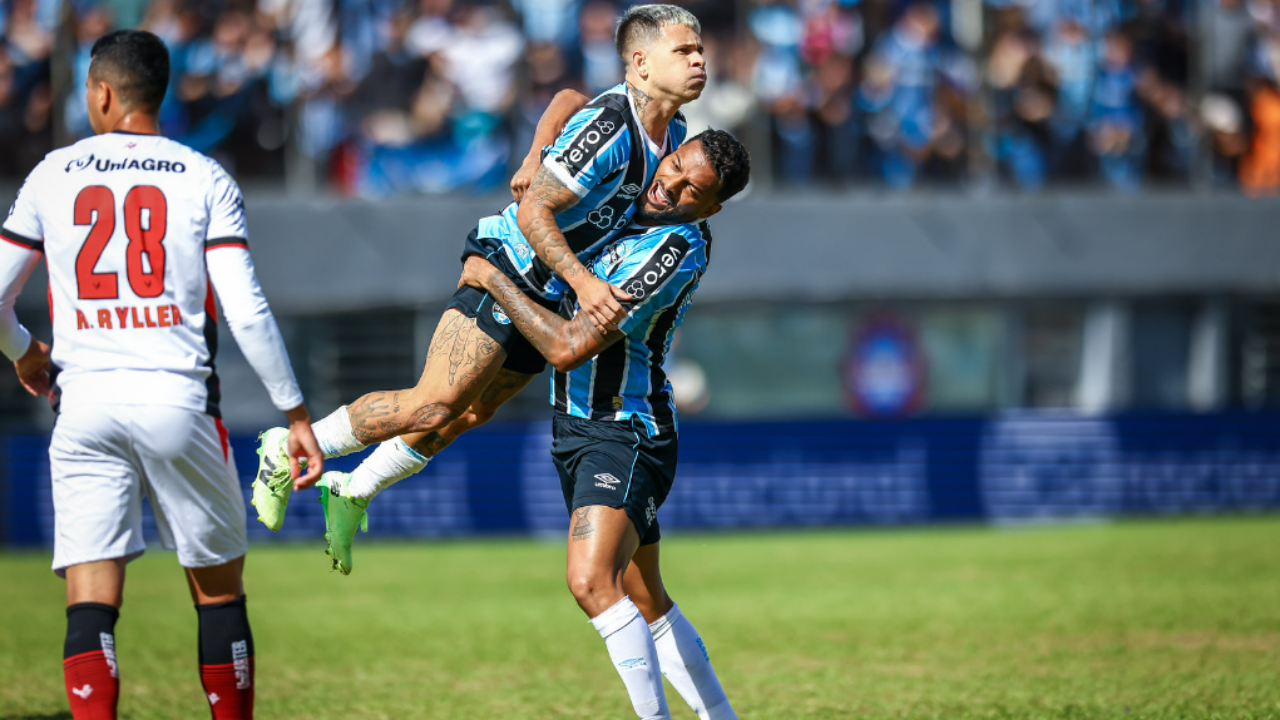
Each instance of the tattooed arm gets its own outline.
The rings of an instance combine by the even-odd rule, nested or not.
[[[623,337],[625,333],[615,330],[603,333],[580,311],[572,320],[567,320],[529,299],[508,277],[482,258],[473,255],[464,266],[462,283],[479,287],[490,293],[507,314],[516,327],[558,371],[567,372],[578,367]]]
[[[574,206],[581,199],[542,165],[538,170],[517,211],[517,224],[539,258],[572,287],[577,295],[582,312],[602,334],[616,329],[616,325],[626,314],[618,300],[631,300],[630,295],[589,273],[570,248],[555,220],[555,215]]]
[[[541,165],[543,148],[553,143],[571,117],[585,106],[590,99],[573,89],[565,89],[556,94],[538,122],[530,150],[519,169],[513,176],[510,186],[514,200],[520,202]]]

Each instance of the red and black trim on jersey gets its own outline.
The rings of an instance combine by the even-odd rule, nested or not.
[[[206,251],[216,248],[223,247],[240,247],[248,250],[248,239],[237,237],[208,238],[205,242],[205,247]]]
[[[0,228],[0,238],[21,247],[39,252],[44,252],[44,244],[43,240],[28,238],[7,228]]]
[[[220,387],[220,380],[217,374],[215,360],[218,347],[217,308],[214,292],[211,281],[207,281],[207,292],[205,302],[206,319],[203,330],[203,334],[209,352],[207,363],[210,373],[206,381],[206,406],[205,413],[217,419],[221,419],[220,402],[221,398]]]

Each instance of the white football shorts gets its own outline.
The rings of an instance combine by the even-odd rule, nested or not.
[[[142,524],[142,496],[149,498],[163,548],[177,551],[179,563],[185,567],[219,566],[247,553],[246,509],[231,453],[220,423],[208,414],[176,407],[151,405],[85,404],[60,413],[51,438],[50,461],[55,519],[55,547],[52,570],[63,577],[68,566],[94,561],[119,558],[135,559],[145,551]]]

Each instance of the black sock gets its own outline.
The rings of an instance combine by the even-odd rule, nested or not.
[[[77,603],[66,608],[67,630],[64,645],[64,659],[87,652],[102,650],[110,650],[114,661],[114,628],[119,616],[119,610],[112,606],[99,603]],[[104,633],[109,639],[109,647],[104,647]]]
[[[245,595],[229,602],[196,606],[199,618],[199,659],[201,678],[215,720],[251,720],[253,714],[254,682],[254,647],[247,616]]]
[[[238,657],[250,657],[254,655],[253,640],[247,616],[246,596],[242,596],[228,602],[196,606],[199,620],[199,661],[201,665],[221,665],[235,662]]]
[[[73,718],[77,720],[115,720],[119,694],[119,675],[115,652],[114,628],[120,612],[113,606],[97,603],[78,603],[67,608],[67,631],[64,646],[64,683]]]

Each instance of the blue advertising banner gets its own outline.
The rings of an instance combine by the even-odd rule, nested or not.
[[[872,421],[683,423],[677,484],[658,515],[665,530],[892,525],[963,521],[1017,523],[1127,515],[1280,510],[1280,412],[1090,416],[1067,413],[1021,412],[991,416]],[[556,472],[549,459],[550,422],[488,425],[460,439],[418,476],[386,490],[370,508],[371,536],[428,538],[488,534],[564,535],[569,525]],[[51,546],[54,530],[45,435],[11,435],[0,438],[0,520],[7,546]],[[319,538],[323,523],[315,490],[294,495],[283,531],[274,534],[250,519],[252,540]],[[230,441],[246,496],[256,468],[256,437],[236,434]],[[330,469],[351,470],[360,456],[330,461]],[[145,530],[155,539],[153,519],[147,513]]]

